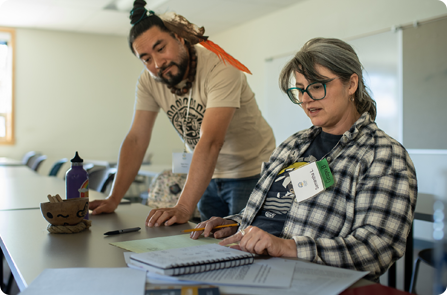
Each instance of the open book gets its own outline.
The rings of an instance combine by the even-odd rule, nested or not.
[[[140,253],[131,255],[130,260],[131,264],[141,267],[151,272],[166,275],[176,275],[189,274],[239,266],[253,263],[254,259],[254,254],[249,253],[229,248],[215,244],[204,245],[189,247]]]

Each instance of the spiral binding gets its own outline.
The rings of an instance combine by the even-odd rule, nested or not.
[[[215,259],[198,261],[194,263],[190,263],[174,264],[173,263],[171,267],[167,268],[173,270],[173,276],[178,275],[191,274],[195,273],[215,270],[227,268],[235,267],[252,263],[254,259],[250,253],[246,255],[242,255],[234,257],[231,259]]]

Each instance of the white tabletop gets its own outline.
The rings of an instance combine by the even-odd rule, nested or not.
[[[415,210],[414,219],[419,220],[427,221],[429,222],[433,222],[434,207],[433,207],[436,200],[435,196],[431,194],[419,193],[418,193],[416,206]]]
[[[9,158],[5,157],[0,157],[0,166],[23,166],[24,164],[19,160]]]
[[[138,173],[141,175],[143,175],[153,177],[157,176],[157,175],[165,170],[171,170],[172,168],[172,166],[171,165],[161,164],[151,164],[149,165],[141,165],[140,169]]]
[[[165,170],[171,170],[172,166],[171,165],[161,164],[142,164],[138,172],[139,175],[142,175],[150,177],[154,177]],[[111,168],[108,170],[112,173],[116,173],[117,169],[118,168]]]
[[[123,254],[124,250],[110,245],[111,242],[115,242],[181,234],[181,230],[193,228],[194,224],[190,223],[168,227],[150,228],[145,227],[145,220],[150,208],[140,204],[119,205],[115,213],[91,216],[92,224],[91,228],[82,232],[74,234],[50,234],[46,229],[48,224],[39,210],[25,210],[3,211],[0,215],[0,245],[20,290],[23,291],[45,268],[92,267],[126,267]],[[141,227],[141,231],[111,236],[104,236],[105,232],[124,228]]]
[[[8,210],[31,209],[40,209],[40,203],[48,201],[47,196],[48,194],[53,195],[59,194],[62,198],[65,198],[65,183],[62,179],[55,177],[42,176],[34,172],[27,167],[0,167],[0,211]],[[101,199],[105,199],[107,195],[93,190],[89,190],[89,200]],[[14,169],[20,169],[22,168],[26,168],[19,173],[14,173]],[[10,168],[8,172],[2,168]]]
[[[3,179],[13,177],[40,177],[41,175],[31,169],[27,166],[1,166],[0,164],[0,179]]]
[[[46,202],[48,194],[59,194],[65,198],[65,184],[63,180],[54,177],[42,176],[36,173],[30,174],[20,167],[0,167],[0,246],[21,292],[46,268],[91,267],[126,267],[122,249],[108,244],[112,242],[124,241],[181,234],[184,229],[193,228],[196,224],[190,223],[168,227],[149,228],[145,227],[145,219],[151,208],[140,204],[130,204],[120,205],[114,213],[93,216],[89,215],[92,222],[92,228],[76,234],[50,234],[46,229],[48,224],[38,208],[41,202]],[[104,232],[141,226],[141,231],[111,236],[104,236]],[[148,172],[157,174],[170,167],[159,165],[147,165]],[[106,195],[90,190],[90,199],[103,199]],[[11,170],[21,168],[17,171]]]

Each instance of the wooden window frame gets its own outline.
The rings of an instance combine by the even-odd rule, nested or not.
[[[6,121],[6,137],[0,137],[0,145],[11,145],[15,143],[14,128],[14,116],[15,112],[14,108],[15,104],[15,52],[16,54],[15,45],[15,30],[13,29],[0,27],[0,32],[10,34],[10,39],[8,43],[12,49],[12,77],[11,81],[12,83],[11,88],[12,86],[11,93],[11,112],[9,113],[0,114],[5,117]]]

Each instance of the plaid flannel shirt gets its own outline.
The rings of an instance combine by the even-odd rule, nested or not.
[[[407,238],[412,224],[417,194],[417,186],[416,173],[412,162],[406,150],[402,145],[379,129],[371,119],[368,113],[364,113],[349,131],[345,132],[335,147],[325,156],[335,179],[335,185],[313,197],[299,203],[294,199],[285,222],[281,238],[295,240],[297,249],[297,257],[311,262],[362,271],[370,271],[366,278],[375,281],[398,259],[404,255]],[[254,189],[245,209],[239,214],[225,217],[239,222],[241,230],[250,225],[261,208],[271,186],[281,169],[295,162],[304,153],[321,129],[314,126],[291,136],[274,151],[268,163],[263,163],[261,177]]]

